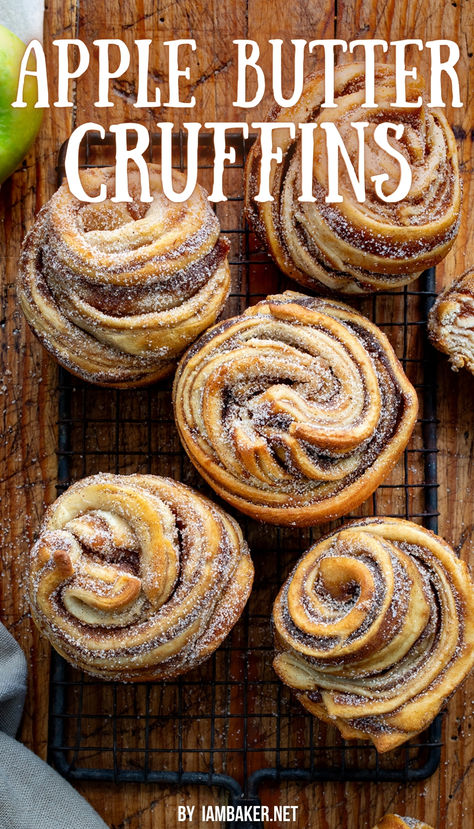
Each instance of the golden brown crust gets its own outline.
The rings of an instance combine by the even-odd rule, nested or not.
[[[393,814],[386,814],[372,829],[433,829],[423,822],[413,818],[403,817]]]
[[[173,392],[176,423],[185,448],[198,470],[216,492],[238,509],[254,518],[278,524],[314,525],[345,513],[367,499],[393,467],[408,441],[416,419],[417,398],[386,337],[366,318],[344,304],[287,291],[247,309],[242,316],[224,321],[206,333],[185,355],[177,370]]]
[[[31,552],[29,588],[32,615],[39,628],[66,659],[91,674],[106,679],[128,681],[169,678],[193,668],[212,654],[236,623],[250,594],[253,577],[253,568],[248,549],[237,522],[197,492],[178,482],[150,475],[120,475],[99,474],[82,480],[72,486],[47,510],[38,539]]]
[[[356,521],[324,537],[302,557],[280,591],[273,609],[276,650],[274,668],[281,679],[295,691],[299,700],[314,715],[337,726],[345,739],[370,739],[380,752],[391,750],[426,728],[474,665],[474,587],[465,564],[458,559],[445,541],[417,524],[401,519],[368,518]]]
[[[451,365],[454,370],[464,367],[474,374],[474,268],[473,266],[439,295],[429,314],[428,328],[430,339],[436,348],[449,356]]]
[[[204,330],[215,321],[225,302],[230,288],[230,273],[227,257],[229,242],[220,235],[219,223],[207,200],[207,193],[199,186],[185,203],[171,203],[163,194],[159,167],[149,164],[150,188],[153,201],[149,206],[138,201],[113,204],[114,168],[94,168],[81,173],[83,187],[93,194],[102,183],[107,187],[107,201],[95,204],[82,203],[71,194],[67,184],[63,184],[41,211],[24,242],[20,264],[18,291],[21,307],[34,332],[48,351],[64,366],[79,377],[104,386],[121,387],[146,385],[169,374],[183,351]],[[129,187],[132,195],[138,190],[138,173],[129,172]],[[183,187],[182,174],[173,171],[174,182],[178,189]]]
[[[419,108],[398,108],[390,105],[395,99],[395,72],[393,66],[377,65],[375,83],[377,108],[362,107],[365,97],[364,63],[337,65],[335,72],[335,108],[320,108],[324,98],[324,75],[320,72],[309,78],[299,102],[293,107],[273,110],[268,119],[275,122],[316,123],[331,121],[338,127],[352,162],[358,158],[358,147],[352,123],[360,121],[369,123],[366,133],[365,203],[357,202],[344,164],[340,164],[340,191],[344,202],[326,204],[327,174],[326,134],[321,128],[314,131],[313,203],[298,202],[301,191],[301,132],[296,128],[296,138],[291,140],[287,129],[274,133],[274,145],[283,148],[283,164],[272,164],[270,187],[274,202],[257,203],[261,149],[259,138],[249,153],[245,172],[247,217],[281,270],[303,285],[319,292],[363,293],[394,288],[414,280],[424,269],[440,262],[453,244],[459,225],[461,191],[455,138],[442,111],[427,108],[423,92],[423,81],[407,81],[407,100],[414,100],[421,96],[423,101]],[[384,185],[385,196],[394,191],[399,179],[399,165],[376,145],[373,136],[374,126],[383,121],[405,125],[404,135],[399,142],[390,136],[390,142],[409,162],[413,174],[410,193],[400,202],[386,203],[377,196],[371,176],[386,172],[390,177]]]

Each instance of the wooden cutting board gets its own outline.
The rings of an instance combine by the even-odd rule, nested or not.
[[[15,299],[15,279],[20,243],[36,212],[56,188],[56,152],[77,123],[100,121],[104,126],[136,118],[134,85],[119,79],[113,82],[114,109],[98,110],[92,104],[97,98],[97,64],[92,60],[90,72],[74,86],[72,109],[52,109],[46,113],[40,136],[21,169],[0,189],[1,370],[0,389],[0,466],[1,532],[0,615],[25,650],[29,663],[29,686],[21,737],[38,754],[45,757],[47,737],[49,649],[33,628],[25,596],[26,553],[46,503],[55,497],[56,468],[57,368],[27,330]],[[269,76],[272,52],[265,45],[270,38],[381,38],[392,40],[416,37],[425,40],[449,38],[459,42],[462,56],[458,67],[463,102],[469,101],[472,28],[468,1],[388,0],[381,2],[308,0],[224,0],[204,3],[196,0],[70,0],[48,0],[44,38],[48,65],[55,66],[54,38],[79,37],[90,45],[95,38],[121,38],[131,46],[134,39],[195,38],[199,46],[199,61],[194,63],[190,80],[182,82],[183,95],[196,95],[195,110],[139,110],[140,120],[151,130],[155,121],[172,119],[178,128],[183,121],[232,120],[243,117],[231,107],[237,83],[232,40],[241,36],[256,39],[261,45],[261,64]],[[451,700],[443,726],[444,744],[440,768],[430,780],[417,785],[312,784],[305,787],[291,783],[260,791],[264,804],[299,804],[297,829],[360,829],[371,826],[386,810],[415,816],[440,829],[462,829],[471,825],[474,803],[471,721],[464,713],[472,710],[473,680]],[[472,551],[474,493],[473,488],[474,378],[466,373],[454,374],[440,354],[438,377],[440,531],[466,561]],[[122,829],[146,829],[177,826],[177,804],[219,803],[220,792],[191,788],[178,793],[157,786],[89,784],[78,787],[110,826]],[[466,268],[474,234],[470,115],[468,107],[446,110],[458,141],[464,189],[463,219],[456,245],[436,273],[440,288]],[[269,91],[258,107],[246,113],[249,121],[263,119],[272,101]],[[161,67],[155,59],[156,81],[161,84]],[[165,53],[156,46],[157,60]]]

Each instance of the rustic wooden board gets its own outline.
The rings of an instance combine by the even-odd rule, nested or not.
[[[26,552],[42,513],[42,504],[54,499],[56,478],[56,368],[27,330],[15,302],[14,283],[20,242],[36,211],[55,189],[57,150],[76,122],[99,121],[105,125],[138,118],[150,128],[157,120],[173,120],[177,126],[188,120],[256,120],[264,118],[271,101],[269,92],[258,109],[239,112],[231,106],[237,81],[231,40],[248,36],[262,43],[262,64],[269,73],[271,52],[264,45],[269,38],[382,37],[389,40],[415,36],[422,39],[451,38],[460,42],[461,53],[462,100],[469,101],[469,32],[473,30],[467,2],[447,3],[436,0],[391,0],[379,3],[338,1],[336,19],[334,3],[298,0],[290,6],[283,0],[226,0],[219,2],[120,0],[62,2],[50,0],[45,20],[45,39],[48,61],[56,59],[50,42],[56,37],[80,37],[89,43],[99,37],[121,37],[130,45],[135,38],[155,38],[153,73],[166,101],[166,50],[157,42],[179,37],[195,37],[200,54],[192,63],[191,80],[182,84],[183,92],[196,95],[197,106],[193,111],[161,109],[143,113],[132,108],[136,90],[131,82],[115,81],[113,95],[114,109],[98,110],[91,104],[97,98],[96,71],[74,85],[75,109],[47,111],[39,139],[21,169],[0,190],[1,336],[2,383],[0,387],[1,427],[0,465],[2,470],[0,606],[3,618],[26,651],[30,666],[29,688],[21,738],[42,757],[46,751],[49,660],[48,649],[34,631],[25,603],[24,584]],[[419,785],[314,784],[303,787],[291,784],[261,790],[263,803],[299,804],[297,828],[311,826],[329,829],[370,827],[387,809],[414,815],[441,829],[463,829],[474,809],[471,724],[464,714],[472,709],[472,680],[450,703],[444,726],[444,746],[440,770],[428,781]],[[472,548],[473,506],[474,379],[466,374],[453,375],[443,357],[439,356],[438,390],[440,531],[467,561]],[[175,825],[177,805],[219,802],[223,793],[191,788],[176,793],[157,786],[85,784],[78,787],[111,826],[133,829]],[[440,287],[465,268],[473,247],[471,152],[470,115],[467,107],[447,112],[458,139],[464,182],[463,219],[456,246],[437,271]]]

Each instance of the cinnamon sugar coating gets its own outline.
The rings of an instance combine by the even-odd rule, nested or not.
[[[372,829],[433,829],[425,823],[416,819],[408,817],[404,817],[394,814],[386,814]]]
[[[237,522],[194,490],[173,480],[150,475],[121,475],[98,474],[75,483],[47,509],[38,538],[31,552],[29,587],[31,611],[35,622],[59,653],[74,665],[95,676],[111,680],[134,681],[171,678],[198,665],[214,652],[238,620],[251,591],[253,568],[249,552]]]
[[[368,518],[355,521],[321,539],[300,560],[281,589],[273,608],[276,654],[273,665],[281,680],[293,689],[304,707],[317,717],[335,725],[346,739],[370,739],[380,752],[391,750],[425,729],[474,665],[474,587],[467,568],[445,541],[419,525],[400,519]],[[384,828],[405,824],[381,823]]]
[[[131,203],[114,203],[112,199],[115,183],[114,168],[92,168],[81,173],[82,183],[87,192],[94,194],[102,183],[107,187],[107,198],[103,203],[82,203],[71,194],[65,182],[40,212],[24,242],[20,263],[18,295],[26,319],[46,349],[71,372],[91,382],[112,387],[141,386],[154,382],[170,373],[180,355],[199,334],[215,321],[225,302],[230,288],[230,273],[227,257],[229,243],[220,233],[219,223],[207,199],[207,193],[199,186],[185,203],[172,203],[163,194],[159,166],[149,165],[150,188],[153,201],[147,205],[138,200],[139,177],[137,172],[129,172],[129,190],[134,199]],[[183,189],[183,175],[173,170],[174,186]]]
[[[436,348],[449,356],[451,367],[456,371],[464,367],[474,374],[474,268],[471,268],[439,295],[429,314],[428,330],[431,341]]]
[[[274,295],[210,329],[189,349],[178,366],[173,391],[176,422],[183,445],[198,470],[215,491],[239,510],[259,520],[277,524],[313,525],[346,513],[367,498],[391,470],[409,440],[417,416],[417,398],[385,335],[368,319],[342,303],[287,291],[281,295]]]
[[[324,76],[321,72],[309,78],[299,102],[293,107],[272,110],[269,121],[296,123],[296,138],[291,140],[288,129],[274,132],[273,144],[283,150],[283,163],[271,165],[270,192],[275,201],[262,203],[254,201],[259,189],[260,139],[251,147],[246,166],[246,210],[248,219],[280,269],[301,284],[318,292],[365,293],[396,288],[413,280],[425,269],[440,262],[452,246],[459,227],[461,190],[455,139],[443,111],[427,107],[422,80],[407,79],[407,100],[414,101],[421,97],[422,105],[412,108],[391,106],[395,96],[395,67],[379,64],[375,70],[375,108],[365,107],[365,76],[363,63],[348,63],[335,68],[335,108],[321,108],[324,98]],[[325,131],[320,128],[314,131],[313,177],[312,190],[315,202],[299,202],[302,191],[301,170],[301,123],[321,123],[330,121],[337,127],[353,165],[358,170],[358,139],[352,123],[368,122],[365,132],[365,201],[357,202],[345,164],[339,163],[339,191],[343,201],[339,203],[325,203],[328,192],[328,164]],[[397,187],[400,175],[399,163],[380,148],[374,140],[374,131],[382,121],[404,126],[403,136],[398,140],[390,132],[390,142],[411,167],[412,181],[408,195],[401,201],[387,203],[377,194],[373,177],[384,173],[389,176],[383,187],[384,196],[389,196]]]

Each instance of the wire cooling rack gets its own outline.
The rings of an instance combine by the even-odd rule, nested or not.
[[[427,778],[439,765],[441,728],[439,717],[426,732],[389,755],[379,755],[369,744],[343,741],[335,729],[309,716],[273,674],[270,616],[273,599],[296,559],[323,534],[343,521],[315,529],[280,528],[259,524],[235,512],[251,548],[256,570],[255,585],[243,617],[213,657],[201,667],[173,681],[127,685],[101,682],[76,671],[54,652],[51,672],[49,748],[51,762],[69,779],[148,782],[181,785],[198,784],[226,789],[229,803],[257,803],[261,784],[285,781],[411,781]],[[58,492],[79,478],[99,471],[121,473],[145,472],[175,477],[215,498],[183,453],[173,421],[170,381],[146,389],[114,391],[82,383],[61,369],[59,383],[58,458]],[[403,289],[351,301],[387,333],[420,398],[420,415],[411,442],[393,472],[370,499],[351,515],[392,515],[406,517],[437,531],[437,499],[435,367],[425,335],[425,320],[435,296],[434,271],[427,271],[418,281]],[[228,139],[237,152],[236,164],[225,168],[224,191],[230,198],[216,207],[222,228],[231,241],[232,291],[223,315],[232,316],[268,294],[292,286],[276,269],[243,222],[243,169],[248,142],[232,134]],[[82,167],[114,163],[113,138],[90,135],[83,148]],[[210,190],[212,169],[211,138],[202,137],[199,152],[200,182]],[[184,170],[186,164],[186,143],[181,133],[174,137],[173,163]],[[148,160],[160,161],[159,136],[153,136]],[[64,178],[65,145],[59,155],[58,176]],[[257,824],[238,824],[253,829]]]

